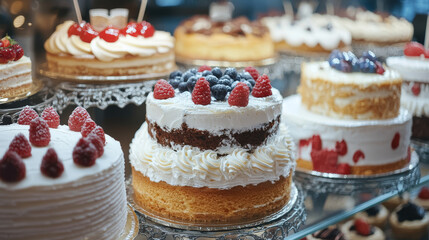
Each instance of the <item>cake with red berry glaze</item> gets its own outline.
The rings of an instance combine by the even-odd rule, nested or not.
[[[29,57],[23,56],[24,52],[22,48],[18,43],[8,36],[5,37],[0,40],[0,97],[11,97],[23,94],[27,92],[31,89],[32,84],[31,67],[31,61]]]
[[[298,89],[299,94],[286,98],[283,104],[283,121],[291,129],[290,133],[298,145],[297,154],[297,163],[299,168],[331,173],[366,175],[388,172],[404,167],[409,161],[410,157],[409,147],[411,132],[411,115],[404,109],[400,109],[400,102],[401,78],[397,72],[383,67],[375,58],[374,54],[367,52],[359,59],[351,53],[335,51],[331,54],[329,62],[304,63],[301,78],[301,84]]]
[[[356,218],[358,219],[348,221],[341,226],[341,231],[344,233],[345,239],[350,240],[385,240],[386,238],[382,230],[376,226],[373,226],[369,224],[365,218]]]
[[[44,44],[45,49],[47,53],[46,57],[49,70],[70,75],[116,76],[125,75],[158,74],[166,74],[176,68],[174,57],[174,38],[167,32],[155,30],[153,26],[149,23],[144,21],[139,23],[131,22],[123,29],[119,29],[109,26],[99,32],[95,31],[91,24],[83,22],[79,24],[72,21],[67,21],[57,27],[55,31]]]
[[[282,98],[278,90],[271,87],[269,78],[265,75],[260,76],[254,68],[250,67],[240,74],[233,68],[227,68],[224,72],[220,69],[204,66],[199,69],[191,69],[183,73],[179,71],[171,73],[169,81],[160,80],[155,84],[154,92],[149,94],[146,103],[146,121],[137,132],[130,146],[130,161],[132,166],[134,197],[135,202],[148,211],[153,212],[164,217],[194,222],[239,222],[245,220],[254,220],[278,211],[289,201],[294,167],[293,146],[286,127],[280,125],[280,121]]]
[[[401,101],[401,105],[413,114],[413,118],[412,137],[424,140],[429,140],[429,59],[429,50],[424,48],[424,46],[416,42],[409,42],[404,49],[404,56],[388,57],[387,62],[388,66],[398,71],[401,75],[403,79]]]
[[[108,135],[104,135],[100,127],[86,123],[90,118],[85,109],[76,108],[69,120],[69,125],[60,125],[59,116],[52,108],[45,109],[40,117],[32,108],[26,107],[20,114],[17,124],[0,126],[0,152],[1,156],[0,165],[0,237],[7,239],[56,239],[60,240],[79,239],[118,239],[125,226],[127,215],[127,210],[124,179],[124,159],[120,144]],[[83,133],[90,131],[87,137],[82,137]]]

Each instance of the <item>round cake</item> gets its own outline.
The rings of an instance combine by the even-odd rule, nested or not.
[[[154,92],[149,94],[146,104],[146,121],[136,134],[130,146],[130,160],[133,172],[134,199],[141,207],[164,217],[194,222],[236,222],[254,220],[278,211],[289,201],[293,170],[295,165],[292,150],[293,146],[286,127],[280,125],[280,121],[282,98],[278,91],[269,85],[269,79],[264,75],[257,80],[249,97],[249,88],[244,82],[240,82],[221,100],[216,92],[223,84],[213,84],[211,89],[208,82],[211,77],[207,76],[199,78],[192,91],[179,91],[164,81],[171,94],[167,99],[159,99],[156,84]],[[258,95],[261,84],[267,87],[265,94]],[[201,105],[202,98],[211,102]],[[211,71],[216,74],[216,68]]]
[[[346,49],[351,47],[351,35],[349,31],[340,27],[335,27],[331,24],[320,24],[309,19],[305,19],[297,21],[294,21],[289,17],[285,15],[283,16],[265,17],[261,19],[261,22],[269,28],[271,36],[274,42],[276,51],[297,54],[324,54],[328,55],[333,49]]]
[[[303,67],[301,84],[298,90],[300,95],[291,96],[285,99],[283,105],[283,121],[291,130],[291,135],[298,145],[297,154],[297,164],[300,168],[322,172],[361,175],[368,175],[389,172],[403,167],[409,162],[410,156],[411,116],[406,109],[400,109],[400,93],[401,79],[395,71],[386,69],[378,62],[372,63],[376,69],[370,68],[368,56],[375,59],[372,53],[367,53],[359,59],[345,52],[332,52],[329,62],[304,63]],[[358,68],[353,67],[358,64]]]
[[[7,98],[16,96],[27,93],[31,88],[32,84],[31,65],[31,61],[29,57],[23,56],[24,52],[21,46],[15,41],[8,36],[5,37],[0,40],[0,98]]]
[[[401,75],[403,79],[401,101],[401,105],[412,113],[413,117],[412,137],[424,140],[429,140],[429,77],[428,79],[429,71],[429,55],[426,49],[421,44],[414,42],[407,44],[404,50],[405,56],[389,57],[387,61],[388,66],[398,71]]]
[[[275,57],[274,45],[272,42],[268,29],[259,22],[250,22],[247,18],[243,17],[236,18],[225,22],[213,22],[208,16],[198,15],[182,22],[176,29],[174,34],[176,41],[175,51],[177,59],[182,61],[197,60],[207,60],[235,62],[260,61]]]
[[[4,158],[0,161],[0,236],[6,239],[55,239],[59,240],[80,239],[118,239],[125,227],[127,216],[127,207],[124,180],[124,159],[120,144],[108,135],[105,136],[106,143],[103,154],[95,162],[92,166],[83,166],[76,163],[76,147],[82,136],[80,132],[71,131],[68,126],[61,125],[56,128],[49,128],[50,140],[46,146],[36,146],[39,142],[33,138],[46,139],[41,136],[40,124],[33,126],[33,122],[42,121],[38,118],[29,125],[22,125],[14,124],[6,126],[0,126],[0,152]],[[56,155],[64,172],[58,172],[57,162],[52,166],[52,158],[47,157],[52,150]],[[21,174],[19,180],[10,176],[14,172],[13,163],[17,163]],[[23,146],[27,146],[31,152],[25,151]],[[25,157],[20,158],[23,152],[28,152]],[[15,152],[18,149],[22,149],[18,156]],[[40,129],[33,133],[33,127]],[[31,145],[26,144],[29,138]],[[95,147],[89,144],[91,149]]]
[[[108,27],[100,32],[95,31],[89,23],[84,23],[79,24],[72,21],[67,21],[57,27],[55,31],[44,44],[46,55],[48,69],[51,71],[69,75],[115,76],[130,75],[153,74],[165,74],[177,68],[174,61],[174,39],[169,33],[161,31],[156,31],[153,26],[146,22],[137,23],[131,22],[124,28],[120,30],[112,27]]]

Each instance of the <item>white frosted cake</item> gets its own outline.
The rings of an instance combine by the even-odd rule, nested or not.
[[[78,239],[109,239],[116,240],[125,227],[127,211],[124,180],[124,159],[120,144],[111,137],[106,135],[106,143],[103,156],[99,157],[94,165],[90,167],[83,167],[74,163],[72,156],[73,148],[82,136],[80,132],[69,131],[69,127],[61,125],[57,129],[49,128],[51,141],[44,147],[31,147],[31,156],[22,159],[25,169],[25,177],[17,182],[0,181],[0,239],[30,239],[34,240],[51,239],[63,240]],[[21,133],[29,140],[29,125],[12,124],[7,126],[0,126],[0,154],[5,154],[9,145],[17,134]],[[48,177],[42,173],[41,168],[42,159],[47,152],[48,148],[53,148],[57,154],[64,167],[64,171],[61,176],[54,178]]]

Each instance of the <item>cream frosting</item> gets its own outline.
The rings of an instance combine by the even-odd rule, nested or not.
[[[130,159],[131,165],[145,176],[149,177],[151,181],[157,182],[164,181],[171,185],[198,187],[205,187],[221,189],[227,189],[237,186],[243,186],[251,184],[256,184],[267,181],[276,181],[282,176],[288,176],[295,167],[294,154],[293,156],[294,145],[285,126],[281,126],[279,133],[274,141],[265,145],[259,147],[250,152],[248,150],[239,148],[230,149],[230,152],[219,156],[217,151],[209,150],[202,151],[196,147],[186,146],[179,150],[174,150],[160,145],[153,140],[148,133],[147,124],[145,122],[137,132],[130,146]]]
[[[401,102],[401,106],[405,108],[409,111],[415,116],[420,117],[425,116],[429,116],[429,83],[425,84],[420,84],[420,93],[417,97],[412,93],[411,88],[416,83],[412,82],[408,84],[404,83],[402,86]]]
[[[67,126],[59,126],[58,130],[50,128],[51,140],[47,147],[32,147],[32,156],[23,160],[26,167],[26,177],[18,183],[8,183],[0,181],[0,235],[9,239],[81,239],[86,238],[117,239],[125,225],[127,212],[124,179],[124,159],[120,144],[106,134],[106,143],[103,156],[97,159],[95,165],[90,167],[80,167],[73,162],[72,155],[73,148],[82,135],[78,132],[70,131]],[[48,148],[54,148],[64,166],[64,173],[58,178],[52,179],[43,175],[40,170],[41,161]],[[4,154],[15,135],[22,132],[29,139],[29,126],[13,124],[8,126],[0,126],[0,154]]]
[[[108,62],[118,58],[122,58],[128,55],[145,57],[168,52],[172,50],[174,46],[174,39],[170,33],[162,31],[156,31],[152,37],[146,38],[141,36],[133,37],[129,35],[123,36],[121,35],[117,41],[111,43],[105,41],[99,37],[94,38],[90,43],[83,42],[78,36],[72,35],[70,38],[67,33],[69,28],[75,22],[71,21],[67,21],[62,24],[58,25],[55,32],[51,35],[44,45],[47,52],[53,54],[62,54],[85,58],[95,58],[101,61]]]
[[[322,142],[323,149],[335,149],[336,142],[346,140],[348,150],[346,155],[342,156],[338,156],[338,163],[347,163],[351,166],[358,166],[381,165],[396,162],[406,158],[408,154],[408,148],[410,144],[412,117],[407,110],[401,108],[399,115],[396,118],[383,120],[342,120],[316,114],[306,110],[302,105],[300,95],[294,95],[285,99],[283,103],[283,109],[282,122],[290,128],[290,134],[297,144],[301,139],[308,139],[315,135],[320,135]],[[311,144],[297,148],[297,158],[302,160],[311,161]],[[366,158],[360,160],[356,163],[353,162],[353,155],[357,150],[361,150],[364,154]],[[399,145],[396,149],[392,149],[391,143],[396,133],[399,133],[400,137]]]
[[[429,83],[429,58],[419,57],[398,56],[394,57],[388,57],[386,60],[387,65],[391,68],[399,72],[402,77],[405,81],[415,81]]]
[[[344,234],[347,240],[385,240],[385,236],[382,230],[379,228],[375,226],[372,226],[374,233],[368,236],[363,236],[357,233],[356,230],[350,230],[350,229],[354,224],[354,220],[350,220],[341,226],[341,230]]]
[[[274,120],[281,114],[282,102],[282,97],[277,89],[272,88],[272,95],[264,98],[256,98],[250,95],[248,107],[241,107],[231,106],[225,101],[215,101],[213,97],[211,104],[205,106],[194,104],[191,99],[191,93],[188,92],[180,93],[176,90],[176,97],[162,100],[158,100],[153,97],[153,93],[149,94],[146,101],[146,117],[151,122],[155,122],[161,127],[167,130],[177,129],[181,128],[183,123],[186,123],[188,127],[200,130],[206,130],[215,135],[224,134],[220,131],[230,129],[238,132],[253,129]]]
[[[326,28],[326,24],[323,25],[309,19],[305,19],[298,21],[292,22],[289,16],[283,15],[285,16],[269,17],[262,18],[262,22],[269,28],[271,36],[274,42],[286,41],[289,45],[297,47],[303,45],[310,47],[315,47],[319,44],[324,50],[333,50],[339,47],[342,42],[346,45],[351,45],[351,35],[349,31],[343,28],[339,27]]]

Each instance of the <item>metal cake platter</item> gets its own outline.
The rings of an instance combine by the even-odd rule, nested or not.
[[[420,161],[425,163],[429,163],[429,141],[426,141],[418,139],[411,139],[411,145],[415,150],[419,156]]]
[[[291,190],[290,202],[279,211],[266,217],[252,221],[237,223],[221,223],[217,224],[197,223],[186,222],[181,220],[169,219],[147,211],[134,202],[131,180],[127,180],[127,194],[129,203],[137,213],[140,220],[140,231],[139,236],[144,236],[148,239],[157,238],[163,239],[168,236],[178,239],[191,239],[203,237],[210,239],[240,238],[247,237],[251,237],[254,239],[261,239],[284,238],[291,232],[297,232],[299,228],[303,225],[306,219],[306,215],[304,205],[304,196],[301,189],[293,184]]]
[[[118,240],[134,240],[138,234],[139,230],[139,220],[132,207],[128,205],[127,206],[127,221],[125,227],[119,237]]]
[[[66,81],[79,83],[96,84],[116,84],[132,82],[137,82],[145,80],[150,80],[162,78],[167,77],[171,71],[177,70],[175,69],[169,70],[168,72],[152,73],[132,75],[105,76],[87,75],[74,75],[53,71],[49,69],[46,63],[39,65],[38,72],[41,76],[47,77],[55,81]]]
[[[370,192],[378,195],[394,191],[402,192],[408,189],[418,183],[420,179],[419,158],[416,152],[412,151],[409,164],[402,168],[391,172],[371,175],[346,175],[331,173],[325,173],[299,168],[296,169],[295,176],[295,181],[301,184],[301,185],[306,192],[321,193],[319,194],[329,193],[341,195],[348,195],[360,193]]]

